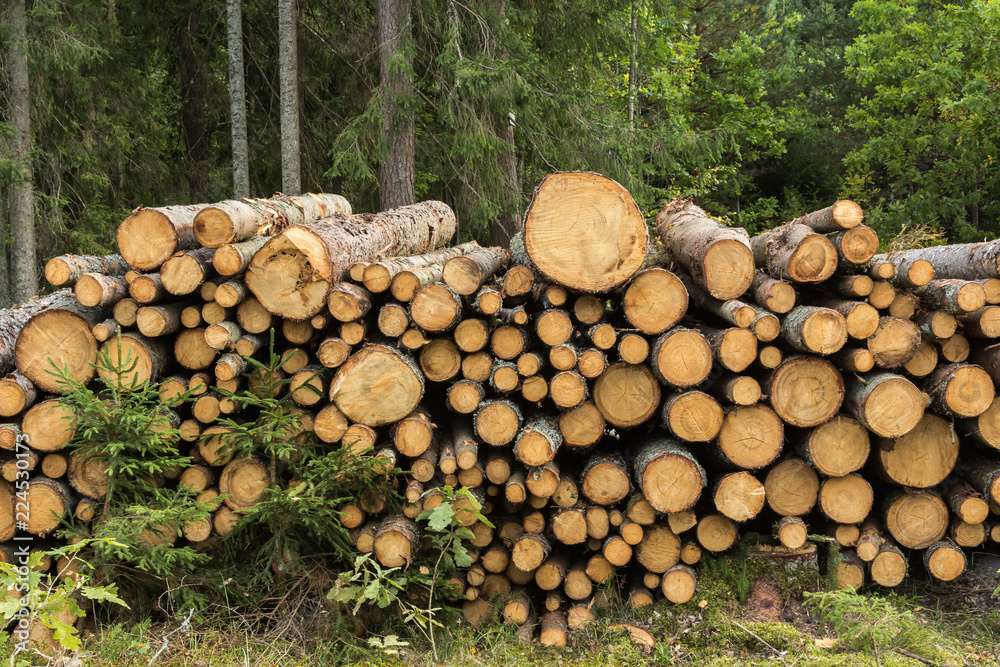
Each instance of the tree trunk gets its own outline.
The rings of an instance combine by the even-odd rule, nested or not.
[[[229,77],[230,109],[233,169],[233,198],[250,197],[249,172],[249,160],[247,134],[246,101],[245,96],[242,21],[242,0],[227,0],[227,26]]]
[[[787,278],[796,283],[816,283],[824,281],[834,273],[838,264],[837,250],[827,238],[815,232],[809,226],[798,224],[789,224],[759,235],[750,240],[755,264],[766,271],[773,277],[781,279]]]
[[[986,242],[937,246],[891,253],[887,259],[897,266],[897,273],[904,262],[912,263],[916,260],[924,260],[931,265],[930,275],[923,284],[933,278],[973,280],[1000,277],[1000,240]],[[876,256],[876,260],[883,256]]]
[[[415,203],[415,137],[414,133],[415,105],[413,86],[411,39],[411,0],[376,0],[377,28],[377,45],[379,56],[381,107],[383,123],[383,144],[380,158],[379,179],[381,210],[388,210]]]
[[[37,293],[37,281],[35,237],[35,219],[33,185],[33,170],[30,155],[32,140],[30,110],[27,23],[24,0],[14,0],[10,14],[10,30],[8,35],[9,81],[8,98],[10,122],[13,130],[13,164],[17,174],[17,181],[10,187],[9,202],[9,231],[14,240],[11,256],[12,295],[14,302],[25,302]]]
[[[509,248],[511,239],[521,230],[519,209],[520,187],[516,165],[513,112],[494,116],[494,126],[497,139],[503,146],[498,155],[499,168],[502,176],[501,211],[497,218],[490,226],[490,245]]]
[[[818,211],[812,212],[792,221],[792,224],[802,224],[808,226],[818,233],[832,233],[857,227],[863,219],[863,212],[860,206],[851,200],[838,200],[832,205]]]
[[[104,256],[94,256],[64,255],[52,258],[46,264],[44,271],[46,280],[54,286],[72,286],[84,275],[90,273],[98,273],[108,276],[118,276],[123,275],[131,268],[127,261],[120,255],[113,254]]]
[[[200,18],[198,8],[184,14],[177,39],[180,63],[180,123],[185,145],[185,160],[190,199],[196,201],[208,201],[210,196],[210,185],[207,162],[208,150],[208,139],[205,124],[205,104],[204,69],[205,63],[201,52],[204,47],[200,42],[198,24]]]
[[[270,198],[233,200],[228,200],[209,205],[197,213],[193,225],[193,233],[198,242],[208,248],[215,248],[252,239],[257,236],[273,236],[293,225],[308,224],[336,214],[351,214],[352,208],[344,197],[334,194],[315,194],[309,193],[296,196],[285,195],[280,193]]]
[[[281,158],[282,190],[287,195],[297,195],[301,193],[300,142],[299,116],[298,73],[297,14],[296,0],[278,0],[278,49],[280,92]]]

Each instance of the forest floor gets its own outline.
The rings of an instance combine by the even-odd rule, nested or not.
[[[619,602],[600,612],[594,625],[571,633],[567,648],[548,648],[519,640],[513,630],[493,621],[477,629],[451,622],[434,634],[438,660],[427,638],[413,636],[395,620],[364,618],[366,625],[377,632],[361,640],[346,629],[353,620],[328,612],[302,614],[303,607],[285,618],[227,610],[195,623],[116,622],[91,633],[80,651],[47,661],[40,655],[21,654],[13,664],[51,664],[66,667],[215,666],[292,667],[320,665],[385,666],[475,665],[481,667],[524,667],[661,665],[727,667],[765,665],[793,665],[807,667],[918,667],[922,665],[960,667],[1000,667],[1000,597],[995,595],[1000,557],[980,554],[963,577],[946,585],[909,577],[905,590],[887,591],[876,587],[858,594],[831,589],[830,582],[813,569],[794,571],[749,559],[725,558],[701,563],[699,587],[692,601],[679,606],[664,602],[634,610]],[[623,623],[647,630],[656,645],[648,646],[632,637]],[[0,659],[8,662],[10,647],[0,650]]]

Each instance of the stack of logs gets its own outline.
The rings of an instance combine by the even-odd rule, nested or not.
[[[199,545],[228,532],[269,483],[267,462],[227,455],[218,419],[239,409],[225,391],[272,392],[276,384],[245,360],[266,355],[273,328],[291,400],[301,406],[303,429],[321,442],[381,457],[408,473],[397,478],[402,505],[372,494],[341,508],[358,551],[373,552],[384,566],[406,566],[424,543],[415,517],[441,503],[440,486],[467,487],[494,525],[479,523],[460,501],[459,517],[474,533],[476,562],[450,578],[470,623],[479,623],[502,593],[502,618],[530,632],[538,617],[543,643],[559,644],[608,600],[609,581],[621,583],[633,605],[693,597],[701,554],[727,551],[742,529],[775,536],[775,558],[816,557],[809,534],[826,534],[843,546],[838,572],[843,586],[898,586],[915,566],[946,582],[964,572],[967,550],[1000,543],[1000,405],[993,391],[1000,374],[1000,276],[1000,241],[877,254],[878,240],[855,203],[843,200],[751,239],[743,229],[722,226],[691,202],[671,201],[657,217],[653,244],[638,206],[619,184],[593,173],[558,173],[541,183],[510,251],[469,243],[448,247],[457,225],[453,212],[441,202],[426,202],[374,215],[354,215],[339,195],[313,195],[136,210],[118,229],[119,257],[56,257],[45,267],[47,280],[62,290],[0,315],[0,372],[16,370],[0,381],[0,447],[30,444],[29,533],[46,536],[69,513],[87,521],[108,484],[99,460],[82,463],[62,448],[73,438],[72,417],[49,370],[53,362],[84,383],[94,378],[94,357],[101,346],[139,358],[129,377],[161,383],[165,423],[177,428],[198,462],[174,477],[209,498],[225,494],[214,521],[184,526],[176,537]],[[11,487],[0,482],[0,541],[15,536]],[[173,404],[184,390],[198,395],[188,407]],[[18,469],[12,458],[1,471],[11,481]]]

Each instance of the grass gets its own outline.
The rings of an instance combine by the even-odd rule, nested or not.
[[[957,667],[1000,667],[1000,600],[986,592],[972,599],[966,590],[943,597],[938,590],[916,588],[905,595],[873,589],[862,595],[831,590],[814,570],[791,572],[736,555],[703,564],[696,597],[682,606],[664,602],[634,611],[620,601],[601,612],[592,627],[571,633],[569,647],[557,649],[519,641],[513,630],[496,623],[479,629],[450,623],[439,644],[443,664],[484,667],[560,667],[567,664],[585,667],[677,666],[738,667],[789,665],[808,667],[919,667],[926,664]],[[298,607],[301,611],[281,619],[259,613],[250,616],[222,609],[167,637],[168,646],[152,664],[164,667],[213,666],[294,667],[333,665],[368,667],[403,665],[422,667],[434,664],[427,644],[410,635],[391,615],[359,619],[373,631],[370,643],[352,634],[359,621],[313,604]],[[113,622],[95,630],[77,656],[81,662],[64,661],[53,664],[145,667],[162,646],[164,636],[178,628],[179,622],[154,624],[149,619],[137,623]],[[753,616],[744,600],[756,581],[774,583],[785,605],[782,620],[761,621]],[[615,623],[625,621],[647,629],[658,642],[653,650],[636,644]],[[47,664],[43,658],[34,654],[29,664]],[[2,647],[0,658],[10,659],[10,646]]]

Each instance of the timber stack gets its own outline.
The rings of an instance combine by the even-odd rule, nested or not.
[[[843,586],[898,586],[912,569],[949,582],[965,571],[969,549],[997,549],[1000,542],[1000,344],[1000,241],[877,254],[879,241],[855,203],[842,200],[754,237],[720,223],[689,201],[671,201],[657,216],[653,235],[628,191],[600,174],[554,173],[539,186],[510,250],[453,244],[456,215],[442,202],[425,202],[376,214],[357,215],[335,194],[138,209],[118,228],[119,256],[54,258],[45,275],[59,291],[3,313],[0,319],[0,391],[0,446],[31,445],[30,534],[47,535],[67,516],[90,519],[108,481],[100,462],[80,463],[68,449],[74,423],[49,370],[53,362],[83,383],[93,380],[95,355],[104,346],[135,356],[134,378],[159,383],[169,421],[198,462],[173,481],[225,499],[210,525],[182,526],[172,538],[202,546],[227,534],[270,482],[266,464],[227,456],[217,419],[240,409],[226,392],[270,390],[246,357],[266,358],[272,329],[292,401],[301,407],[303,436],[378,458],[407,473],[393,478],[400,496],[358,498],[341,509],[357,550],[373,553],[384,566],[406,566],[424,546],[416,516],[442,503],[441,486],[467,487],[493,525],[462,516],[474,535],[475,563],[451,579],[469,622],[477,623],[500,603],[504,620],[527,630],[539,624],[543,643],[563,644],[568,630],[588,623],[616,580],[636,607],[663,598],[682,604],[695,595],[701,554],[725,552],[746,531],[773,536],[777,552],[792,558],[816,553],[810,534],[825,534],[842,546],[837,572]],[[11,486],[0,481],[0,541],[15,537]],[[171,400],[185,390],[199,395],[191,406],[174,407]]]

